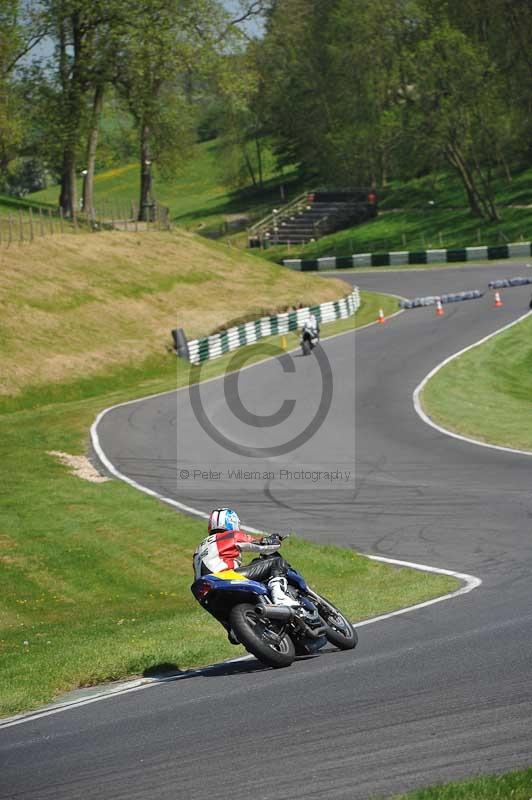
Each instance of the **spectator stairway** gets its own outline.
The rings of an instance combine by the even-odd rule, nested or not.
[[[273,211],[270,215],[254,225],[249,231],[249,246],[253,247],[280,244],[302,244],[316,240],[329,233],[358,224],[375,216],[377,212],[376,197],[372,190],[361,189],[327,190],[321,189],[306,193],[286,206]]]

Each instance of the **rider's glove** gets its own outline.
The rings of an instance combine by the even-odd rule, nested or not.
[[[281,542],[281,539],[279,535],[273,534],[266,537],[261,538],[261,544],[271,546],[280,546]]]

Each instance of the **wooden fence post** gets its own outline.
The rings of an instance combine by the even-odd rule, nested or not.
[[[54,235],[54,228],[53,221],[52,212],[51,208],[48,208],[48,214],[50,231],[51,235]]]
[[[39,205],[39,222],[40,234],[43,238],[45,234],[43,221],[42,210],[42,209]]]
[[[8,216],[8,222],[9,238],[8,240],[9,246],[12,242],[13,235],[12,224],[12,218],[10,213]]]
[[[63,209],[60,205],[59,211],[60,223],[60,232],[63,233],[64,231],[64,218]]]
[[[30,241],[33,242],[34,238],[33,217],[33,212],[31,206],[29,209],[29,216],[30,236]]]
[[[24,235],[23,220],[22,211],[20,208],[18,212],[19,222],[19,243],[23,243],[24,241]]]

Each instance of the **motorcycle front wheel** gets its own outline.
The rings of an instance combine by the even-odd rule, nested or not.
[[[232,609],[229,616],[230,625],[235,635],[247,650],[265,665],[277,668],[289,666],[294,660],[296,656],[294,644],[288,635],[279,636],[275,629],[269,621],[260,617],[257,613],[255,606],[248,604],[239,604]]]
[[[353,649],[358,644],[358,636],[356,631],[352,625],[338,609],[326,600],[318,595],[316,596],[318,607],[318,612],[321,618],[327,626],[325,636],[329,642],[340,649],[345,650]]]

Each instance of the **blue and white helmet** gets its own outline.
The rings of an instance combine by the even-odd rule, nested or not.
[[[208,524],[208,529],[209,533],[221,532],[222,531],[236,531],[240,529],[240,521],[236,512],[228,508],[222,508],[211,511]]]

